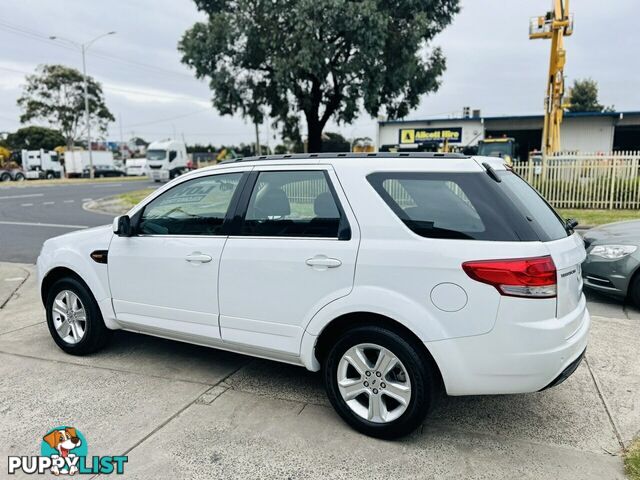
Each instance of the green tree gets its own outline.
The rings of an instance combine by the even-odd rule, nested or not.
[[[24,149],[31,150],[37,150],[41,149],[48,150],[52,150],[58,146],[65,145],[65,137],[57,130],[39,126],[27,126],[19,129],[7,136],[5,143],[11,150],[20,150]]]
[[[332,132],[325,132],[323,135],[322,152],[348,152],[350,149],[350,142],[344,138],[341,134]]]
[[[253,0],[194,0],[197,8],[207,16],[206,20],[197,23],[184,34],[178,46],[184,63],[193,68],[198,78],[207,78],[213,93],[213,105],[222,114],[239,113],[260,124],[267,116],[283,127],[283,136],[295,141],[301,113],[306,119],[309,151],[321,151],[323,129],[330,118],[350,124],[362,110],[375,117],[383,107],[389,118],[403,117],[418,105],[421,95],[438,90],[440,77],[445,69],[445,59],[440,48],[429,48],[430,41],[449,24],[459,9],[459,0],[289,0],[275,1]]]
[[[573,112],[592,112],[613,111],[613,106],[607,107],[599,103],[598,96],[598,85],[595,80],[588,78],[581,80],[575,80],[570,90],[568,111]]]
[[[24,123],[34,120],[41,120],[60,131],[64,137],[68,149],[72,147],[82,131],[86,130],[84,94],[84,77],[78,70],[61,65],[43,65],[37,68],[36,74],[27,76],[25,85],[21,96],[17,102],[22,109],[20,121]],[[109,122],[116,120],[106,106],[101,85],[89,76],[88,81],[88,93],[91,130],[104,134]]]

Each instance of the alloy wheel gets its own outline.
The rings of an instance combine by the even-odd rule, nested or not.
[[[77,294],[70,290],[62,290],[56,296],[53,302],[52,309],[52,314],[53,324],[57,333],[62,340],[70,344],[76,344],[81,341],[86,332],[87,324],[87,317],[85,308]]]
[[[411,398],[411,383],[405,367],[396,355],[388,349],[376,344],[367,343],[353,346],[344,353],[340,360],[337,370],[337,383],[339,392],[351,411],[360,417],[374,423],[389,423],[399,418],[408,408]]]

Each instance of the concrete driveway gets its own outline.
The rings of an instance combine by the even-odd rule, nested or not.
[[[624,478],[620,451],[640,429],[640,312],[599,297],[590,297],[593,326],[587,359],[567,382],[554,389],[530,395],[441,398],[424,425],[408,438],[393,442],[375,440],[354,432],[339,419],[327,402],[319,375],[281,364],[120,331],[106,350],[90,357],[72,357],[61,352],[49,337],[36,285],[34,266],[0,263],[0,471],[6,472],[7,455],[38,455],[41,438],[50,428],[61,425],[75,426],[85,434],[90,455],[128,455],[124,479],[239,478],[332,478],[401,479],[409,478],[602,479]]]

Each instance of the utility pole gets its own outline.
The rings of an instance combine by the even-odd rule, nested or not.
[[[87,134],[87,146],[89,153],[89,175],[92,180],[94,177],[94,173],[92,152],[91,143],[90,118],[88,90],[88,76],[86,70],[86,52],[97,40],[106,36],[113,35],[117,32],[111,31],[104,34],[100,35],[89,41],[84,43],[80,43],[60,36],[50,36],[50,40],[61,40],[70,43],[81,50],[82,58],[82,65],[84,81],[84,93],[85,115]]]

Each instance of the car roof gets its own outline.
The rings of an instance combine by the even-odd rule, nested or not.
[[[489,165],[496,170],[502,170],[506,169],[503,159],[495,157],[470,156],[454,153],[408,152],[383,152],[379,153],[321,153],[270,155],[249,157],[227,160],[215,165],[196,170],[191,173],[213,171],[233,167],[276,166],[288,166],[330,164],[337,169],[350,168],[358,168],[379,170],[440,171],[481,171]]]

